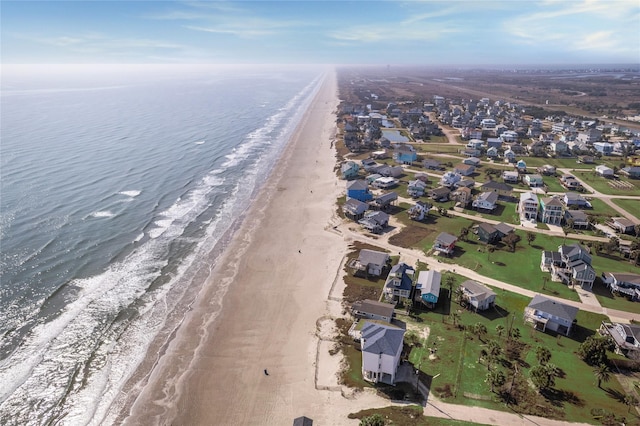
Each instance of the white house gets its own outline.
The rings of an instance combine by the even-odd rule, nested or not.
[[[390,263],[390,257],[388,253],[366,249],[362,249],[359,254],[358,258],[351,262],[350,266],[357,272],[360,271],[372,276],[380,276],[385,268]]]
[[[473,280],[467,280],[460,285],[463,299],[472,307],[474,308],[476,312],[480,310],[485,310],[491,307],[495,304],[496,293],[489,288]]]
[[[536,223],[538,212],[538,199],[537,195],[531,192],[525,192],[520,194],[520,201],[518,207],[518,212],[520,213],[521,221],[525,221],[530,220]]]
[[[473,207],[477,209],[490,210],[490,211],[494,210],[497,206],[497,201],[499,196],[497,192],[484,192],[479,195],[475,199],[472,204]]]
[[[397,371],[403,346],[404,330],[393,326],[369,322],[365,322],[361,332],[362,366],[362,375],[365,380],[376,383],[380,382],[393,385],[395,381]]]
[[[544,332],[548,329],[568,336],[579,309],[573,306],[562,303],[558,301],[547,298],[539,294],[536,294],[524,311],[524,317],[525,321],[530,323],[537,329]]]
[[[602,177],[610,178],[614,176],[614,170],[604,165],[599,165],[595,167],[595,173]]]
[[[414,206],[409,209],[407,213],[412,220],[422,221],[429,212],[432,207],[431,204],[420,201],[418,201]]]

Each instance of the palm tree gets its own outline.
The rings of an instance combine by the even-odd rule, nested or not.
[[[460,318],[460,314],[456,311],[452,312],[450,316],[451,316],[453,323],[454,327],[456,325]]]
[[[630,411],[632,406],[634,406],[638,405],[638,401],[636,397],[635,396],[631,394],[626,394],[623,400],[624,404],[628,406],[628,414]]]
[[[479,340],[483,342],[484,342],[482,337],[486,335],[488,330],[487,330],[486,326],[482,323],[478,322],[473,327],[473,332],[478,335]]]
[[[502,337],[503,332],[504,334],[505,328],[503,325],[499,324],[495,327],[496,334],[497,332],[498,337]]]
[[[493,393],[495,388],[504,385],[506,378],[504,374],[501,370],[493,370],[495,371],[490,371],[487,373],[486,380],[490,385],[491,387],[491,392]]]
[[[493,340],[491,340],[488,344],[487,369],[490,370],[491,368],[491,364],[495,361],[496,361],[502,352],[502,349],[499,343]]]
[[[543,365],[547,364],[550,359],[552,355],[550,350],[546,347],[542,346],[538,346],[536,349],[536,357],[538,361],[541,365]]]
[[[461,241],[466,241],[469,231],[470,230],[466,227],[462,227],[459,234],[459,237]]]
[[[600,365],[596,367],[593,369],[593,373],[595,376],[598,382],[598,388],[602,389],[601,386],[601,382],[607,382],[610,380],[611,376],[611,370],[608,365],[604,364],[600,364]]]
[[[449,274],[450,275],[447,275],[445,282],[448,289],[450,298],[452,297],[452,290],[454,283],[455,285],[455,280],[454,276]]]

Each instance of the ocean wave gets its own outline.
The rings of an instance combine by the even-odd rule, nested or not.
[[[106,211],[100,211],[94,212],[89,215],[89,217],[96,218],[109,218],[115,216],[115,213],[112,212],[108,210],[104,210]]]
[[[118,192],[118,194],[127,196],[128,197],[134,198],[141,194],[141,191],[139,190],[129,190],[125,191],[122,191]]]

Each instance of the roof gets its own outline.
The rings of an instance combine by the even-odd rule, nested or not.
[[[495,296],[497,294],[489,288],[475,281],[471,280],[467,280],[461,284],[461,287],[465,288],[468,292],[474,295],[479,301],[487,298],[491,296],[491,295]]]
[[[494,226],[499,232],[505,235],[506,235],[514,231],[514,228],[502,222],[492,226]]]
[[[421,271],[416,282],[416,288],[420,288],[422,294],[430,293],[437,296],[440,292],[441,280],[441,273],[432,269],[427,271]]]
[[[481,229],[487,233],[488,234],[492,234],[495,232],[497,232],[497,230],[492,224],[484,222],[481,222],[481,223],[477,225],[479,229]]]
[[[390,258],[388,253],[381,252],[367,249],[362,249],[359,254],[358,260],[361,264],[366,265],[372,264],[377,265],[384,265]]]
[[[440,233],[436,239],[436,241],[448,246],[449,245],[453,244],[457,241],[457,237],[453,235],[443,232],[441,233]]]
[[[388,203],[394,201],[398,199],[398,194],[395,192],[390,192],[382,195],[376,198],[375,201],[380,204]]]
[[[401,349],[403,344],[404,330],[392,326],[388,326],[369,322],[366,322],[361,331],[362,341],[362,351],[365,352],[377,354],[384,354],[394,356]]]
[[[558,206],[562,207],[562,203],[558,197],[557,196],[553,196],[551,197],[547,197],[542,199],[542,203],[546,206]]]
[[[613,277],[614,277],[617,282],[625,282],[631,284],[635,284],[640,285],[640,274],[629,273],[625,273],[609,272],[608,274]]]
[[[347,182],[347,189],[350,190],[366,190],[368,187],[366,181],[359,179],[357,180]]]
[[[539,294],[536,294],[527,307],[530,308],[535,309],[566,320],[571,323],[575,319],[579,309],[576,307],[562,303],[558,301],[547,298]]]
[[[343,206],[343,210],[346,210],[351,213],[356,214],[366,211],[368,208],[368,204],[353,198],[348,199]]]
[[[567,200],[576,201],[587,201],[579,194],[571,192],[568,192],[564,194],[564,195]]]
[[[369,212],[365,214],[365,220],[372,221],[376,224],[381,225],[385,223],[388,223],[389,219],[389,215],[381,211],[376,211],[372,212]]]
[[[538,200],[537,195],[536,195],[532,192],[528,191],[520,194],[520,201],[524,201],[529,200],[535,201],[537,203]]]
[[[586,213],[582,210],[565,210],[565,215],[568,216],[575,221],[580,221],[580,222],[584,221],[588,221],[588,217]]]
[[[612,217],[612,220],[621,226],[627,227],[631,227],[635,226],[635,223],[632,221],[626,218],[622,217]]]
[[[395,306],[392,304],[380,302],[368,299],[366,299],[361,301],[357,301],[352,304],[352,310],[390,318],[392,317]]]
[[[463,164],[462,163],[457,165],[454,168],[454,170],[459,170],[463,171],[474,170],[475,168],[473,165]]]
[[[498,194],[495,192],[483,192],[478,196],[478,200],[480,200],[488,202],[494,204],[497,202],[498,198]]]
[[[449,188],[442,186],[431,190],[430,193],[437,195],[445,195],[450,193],[451,191]]]
[[[562,257],[559,251],[543,251],[543,258],[548,259],[549,259],[554,263],[558,263],[562,262]]]
[[[305,416],[304,416],[296,418],[293,422],[293,426],[312,426],[313,424],[313,420]]]

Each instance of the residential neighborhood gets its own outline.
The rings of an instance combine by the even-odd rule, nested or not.
[[[348,334],[359,342],[363,380],[403,388],[405,382],[418,391],[417,399],[428,397],[425,392],[461,404],[484,385],[487,398],[495,400],[494,386],[486,386],[489,374],[467,391],[465,383],[455,379],[457,371],[479,364],[523,386],[518,392],[526,393],[529,367],[524,371],[499,368],[488,352],[490,344],[520,345],[525,352],[510,356],[511,362],[542,345],[550,348],[552,360],[564,352],[562,341],[573,348],[571,366],[580,365],[583,383],[593,380],[592,365],[579,353],[595,337],[611,339],[610,355],[618,366],[632,366],[640,351],[636,321],[640,324],[640,220],[632,206],[640,200],[640,181],[635,181],[635,150],[640,156],[640,134],[628,134],[610,146],[600,143],[607,133],[598,131],[598,122],[552,116],[531,118],[520,104],[490,99],[451,99],[435,95],[427,103],[397,102],[375,109],[370,105],[342,105],[338,123],[363,136],[345,140],[340,176],[347,181],[345,201],[338,201],[344,220],[334,230],[355,243],[346,286],[352,292],[370,295],[351,304],[354,321]],[[560,418],[544,387],[534,387],[539,406],[547,410],[530,410],[538,416]],[[464,333],[480,351],[475,359],[461,355],[457,333]],[[405,141],[398,143],[372,137],[381,128],[405,134]],[[367,223],[373,211],[388,215],[376,227]],[[620,167],[614,158],[621,151],[630,166]],[[463,390],[459,397],[449,397],[446,386]],[[451,373],[442,369],[441,358],[455,365]],[[431,389],[418,379],[423,373],[432,378]],[[371,286],[375,283],[377,299],[371,300]],[[628,383],[619,375],[620,385],[628,392]],[[502,388],[507,395],[515,395],[513,388]],[[375,112],[382,121],[365,118]],[[404,336],[404,350],[397,341],[400,335]],[[555,384],[565,380],[554,377]]]

